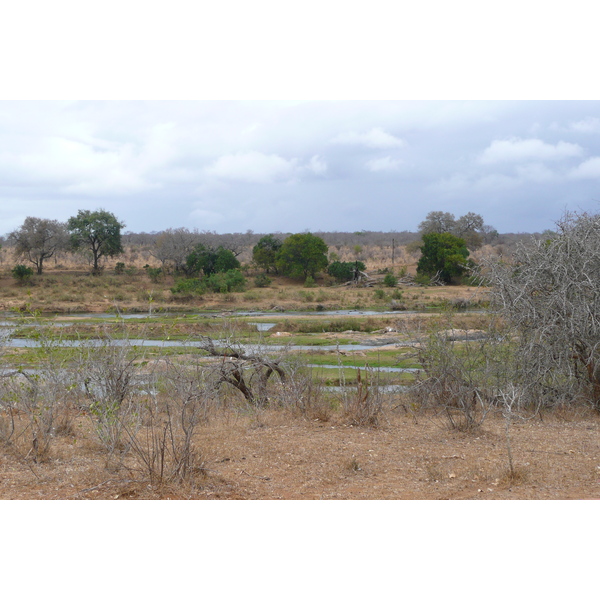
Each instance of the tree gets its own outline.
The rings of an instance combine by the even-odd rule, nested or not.
[[[440,211],[432,211],[426,215],[426,219],[419,224],[418,229],[421,234],[436,233],[449,233],[454,230],[456,223],[454,215],[452,213]]]
[[[188,256],[186,260],[186,271],[188,275],[198,274],[202,271],[205,276],[209,276],[218,273],[238,269],[241,265],[231,250],[226,249],[221,246],[216,249],[208,248],[201,244],[197,244],[194,249]]]
[[[466,244],[469,249],[474,250],[482,246],[484,239],[483,233],[484,221],[482,216],[472,212],[470,212],[465,215],[461,216],[455,223],[452,233],[458,237],[464,239]]]
[[[318,272],[326,268],[328,263],[327,255],[328,247],[321,238],[310,233],[303,233],[299,234],[294,234],[285,239],[277,255],[276,264],[278,269],[283,273],[291,277],[298,278],[310,276],[314,278]]]
[[[37,273],[42,274],[44,260],[51,257],[58,251],[67,247],[68,238],[65,224],[58,221],[33,217],[27,217],[21,227],[9,234],[9,240],[13,243],[15,248],[14,252],[16,257],[23,257],[36,266]]]
[[[366,271],[366,265],[360,261],[350,262],[342,262],[336,261],[329,264],[327,270],[328,274],[334,277],[340,282],[351,281],[355,280],[359,278],[360,271]]]
[[[422,255],[418,262],[417,269],[418,274],[436,278],[445,283],[450,283],[465,272],[468,266],[467,260],[469,253],[464,240],[449,233],[429,233],[422,236],[423,244],[421,248]]]
[[[466,244],[469,249],[474,250],[478,248],[483,244],[486,231],[486,227],[482,216],[476,213],[470,212],[456,219],[452,213],[437,211],[433,211],[427,214],[426,219],[419,224],[419,231],[421,234],[436,233],[450,233],[455,236],[464,239]]]
[[[557,224],[557,231],[538,240],[532,238],[529,243],[518,245],[510,262],[489,258],[481,265],[481,274],[485,282],[491,286],[492,305],[504,320],[513,326],[518,342],[518,360],[521,370],[518,382],[531,395],[536,393],[546,404],[585,398],[600,412],[600,215],[568,213]]]
[[[196,231],[191,231],[183,227],[176,229],[168,229],[158,235],[151,249],[151,255],[161,261],[163,269],[166,269],[168,264],[176,272],[186,272],[186,261],[188,256],[199,241],[201,235]]]
[[[282,245],[282,241],[270,234],[269,235],[262,237],[253,248],[253,261],[259,266],[265,269],[266,273],[269,273],[271,269],[277,274],[276,257]]]
[[[121,229],[126,225],[116,218],[113,213],[100,209],[94,212],[87,210],[80,210],[76,216],[69,219],[67,225],[71,238],[71,244],[74,250],[87,246],[93,257],[93,273],[99,273],[99,259],[105,256],[115,256],[123,253],[121,241]]]

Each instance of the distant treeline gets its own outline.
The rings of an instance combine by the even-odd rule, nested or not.
[[[315,235],[321,237],[328,246],[352,246],[356,245],[367,246],[403,246],[421,239],[421,234],[417,232],[405,231],[393,231],[389,232],[373,231],[339,232],[310,231]],[[242,233],[228,233],[220,234],[214,231],[202,230],[189,230],[189,232],[196,235],[207,245],[218,247],[254,246],[266,234],[249,231]],[[136,233],[127,231],[122,234],[123,243],[130,246],[150,246],[166,231]],[[488,243],[493,246],[503,245],[512,246],[518,241],[540,237],[541,233],[503,233],[492,239]],[[276,237],[282,240],[293,234],[280,232],[271,232]]]

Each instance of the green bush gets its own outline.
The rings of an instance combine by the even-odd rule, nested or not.
[[[154,283],[158,283],[162,278],[163,273],[162,268],[158,268],[146,266],[144,268],[150,280]]]
[[[246,281],[242,273],[236,269],[232,269],[227,271],[215,273],[204,279],[203,281],[208,289],[214,292],[219,293],[242,292],[245,288]]]
[[[122,262],[117,262],[115,266],[115,274],[120,275],[124,273],[125,269],[125,264]]]
[[[374,292],[375,298],[381,300],[385,298],[385,293],[383,289],[376,289]]]
[[[29,279],[33,276],[34,272],[33,269],[21,264],[14,267],[11,271],[12,275],[17,281],[18,283],[22,285],[29,281]]]
[[[388,287],[395,287],[397,284],[397,278],[391,273],[387,273],[389,274],[386,274],[383,280],[383,284]]]
[[[263,273],[255,277],[254,282],[255,286],[260,288],[264,288],[269,286],[272,282],[272,281],[267,275]]]
[[[171,289],[171,291],[174,295],[181,296],[203,295],[207,291],[205,283],[198,279],[179,279]]]
[[[364,263],[360,261],[344,262],[335,261],[328,266],[327,273],[332,276],[337,280],[341,282],[354,280],[355,278],[357,271],[365,271],[366,267]]]

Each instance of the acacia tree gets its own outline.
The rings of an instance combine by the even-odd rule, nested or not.
[[[67,225],[70,235],[71,246],[75,250],[85,247],[92,253],[93,261],[93,273],[99,273],[99,259],[105,256],[115,256],[123,253],[121,238],[121,229],[126,225],[117,219],[115,215],[105,210],[100,209],[96,211],[80,210],[76,216],[69,219]]]
[[[65,224],[58,221],[33,217],[27,217],[20,228],[10,233],[8,238],[14,245],[15,257],[23,257],[36,266],[37,273],[42,274],[44,260],[51,257],[58,251],[66,248],[68,244],[68,238]]]
[[[328,248],[323,239],[310,233],[302,233],[289,236],[283,243],[277,255],[276,263],[279,270],[283,273],[291,277],[306,277],[310,276],[315,277],[316,273],[326,268],[328,263],[327,254]]]
[[[574,400],[583,396],[600,412],[600,215],[568,213],[557,223],[557,231],[539,240],[533,239],[527,244],[519,244],[510,262],[489,258],[481,265],[481,275],[490,286],[493,305],[500,315],[513,326],[517,334],[519,362],[521,366],[520,383],[539,394],[546,403]]]

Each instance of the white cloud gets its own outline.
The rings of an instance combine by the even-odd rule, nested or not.
[[[569,176],[574,179],[591,179],[600,178],[600,157],[592,157],[579,165],[570,172]]]
[[[518,177],[518,179],[524,182],[547,183],[554,181],[562,176],[547,167],[543,164],[539,163],[529,163],[529,164],[517,166],[516,170]]]
[[[343,133],[333,138],[332,143],[338,144],[359,145],[363,145],[368,147],[377,149],[398,148],[405,145],[404,141],[388,133],[380,128],[374,128],[365,133],[359,133],[352,131]]]
[[[452,194],[456,192],[462,191],[472,184],[467,176],[461,173],[455,173],[450,176],[428,185],[428,188],[436,192]]]
[[[326,162],[319,157],[319,155],[315,155],[311,157],[311,158],[306,168],[314,173],[318,175],[324,174],[328,170],[328,166]]]
[[[399,169],[403,161],[399,159],[392,159],[389,155],[384,157],[367,161],[366,166],[370,171],[375,172],[395,171]]]
[[[485,149],[479,160],[482,164],[491,164],[512,162],[558,160],[579,156],[583,153],[583,149],[579,145],[561,141],[554,145],[546,143],[538,139],[525,139],[513,138],[508,140],[496,140],[491,143],[489,147]]]
[[[600,119],[595,117],[588,117],[584,119],[570,124],[570,130],[580,133],[600,133]]]
[[[204,170],[204,174],[221,179],[252,183],[270,183],[278,181],[284,181],[293,179],[296,171],[296,159],[288,160],[273,154],[268,155],[254,151],[252,152],[231,154],[220,157],[210,166]]]

